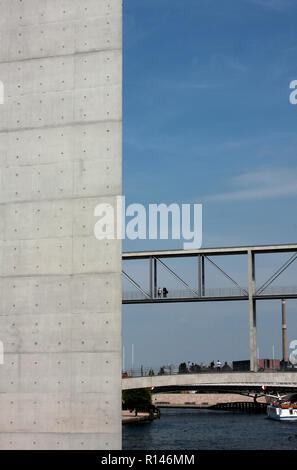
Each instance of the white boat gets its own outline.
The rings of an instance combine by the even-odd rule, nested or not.
[[[289,405],[288,407],[283,407],[287,405],[274,405],[272,404],[267,406],[267,416],[272,419],[282,421],[293,421],[297,422],[297,407],[294,407]]]
[[[267,405],[267,416],[272,419],[280,421],[288,421],[297,422],[297,409],[296,394],[289,396],[287,395],[281,396],[278,394],[277,396],[269,395],[265,395],[268,397],[274,399],[272,402]]]

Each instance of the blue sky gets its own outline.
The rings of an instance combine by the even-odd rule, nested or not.
[[[125,0],[124,5],[124,80],[123,149],[124,193],[128,202],[153,203],[189,202],[203,203],[203,247],[296,242],[297,229],[296,212],[297,188],[297,107],[289,103],[289,83],[297,78],[297,35],[296,31],[297,1],[291,0],[137,0]],[[248,306],[235,304],[209,305],[205,304],[177,305],[168,307],[124,307],[124,340],[127,350],[133,342],[140,362],[163,362],[183,360],[206,360],[219,359],[232,360],[233,356],[248,357]],[[278,302],[263,303],[259,307],[259,346],[265,356],[271,356],[271,343],[280,344],[280,306]],[[183,248],[180,241],[125,241],[124,251],[151,249]],[[192,325],[195,331],[213,331],[212,324],[219,324],[224,318],[227,326],[222,342],[215,333],[209,345],[197,345],[197,336],[187,332]],[[154,332],[153,322],[155,314],[162,332],[154,336],[154,344],[141,344],[137,338],[143,327]],[[297,301],[288,304],[288,318],[292,339],[297,338],[296,317]],[[239,339],[236,351],[229,345],[235,331]],[[171,332],[164,348],[162,336],[169,323]],[[269,330],[264,320],[270,311]],[[209,328],[205,316],[211,317]],[[179,317],[185,318],[181,327]],[[179,339],[183,330],[184,340]]]

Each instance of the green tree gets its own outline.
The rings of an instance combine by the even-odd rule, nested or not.
[[[122,404],[124,409],[136,409],[139,411],[146,411],[152,408],[152,391],[148,388],[143,388],[145,389],[126,390],[122,392]]]

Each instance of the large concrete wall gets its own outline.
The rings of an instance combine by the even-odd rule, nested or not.
[[[119,449],[121,445],[121,241],[97,241],[94,236],[94,207],[102,201],[114,203],[121,190],[122,12],[121,0],[0,0],[0,78],[5,88],[5,102],[0,107],[0,145],[1,187],[0,202],[1,270],[0,339],[4,344],[4,364],[0,366],[0,449]]]

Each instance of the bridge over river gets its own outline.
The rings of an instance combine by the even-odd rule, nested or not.
[[[297,393],[297,370],[293,372],[286,371],[262,372],[219,372],[217,373],[211,372],[155,376],[135,377],[122,378],[122,389],[126,390],[144,388],[152,388],[154,393],[171,392],[186,390],[191,390],[199,392],[236,393],[244,395],[256,394],[259,395],[264,393],[262,386],[268,387],[264,392],[275,393]]]

